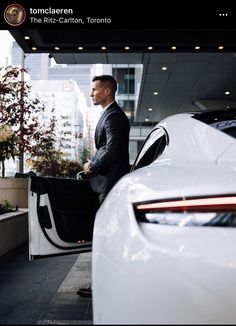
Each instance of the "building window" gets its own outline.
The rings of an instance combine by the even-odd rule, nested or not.
[[[119,105],[125,113],[130,121],[131,122],[135,121],[134,120],[135,103],[135,101],[133,100],[128,100],[130,99],[124,100],[119,99],[118,102]]]
[[[116,80],[118,85],[117,95],[118,94],[134,94],[135,92],[135,68],[131,68],[127,67],[129,68],[113,68],[112,70],[112,74]]]

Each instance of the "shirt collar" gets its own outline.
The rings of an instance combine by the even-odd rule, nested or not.
[[[116,102],[114,101],[110,103],[105,107],[102,109],[105,110],[112,104]]]

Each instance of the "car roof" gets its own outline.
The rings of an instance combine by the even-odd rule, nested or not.
[[[236,115],[236,108],[225,108],[223,109],[211,111],[206,111],[196,112],[192,113],[195,118],[204,122],[206,122],[210,121],[215,118],[218,118],[222,120],[227,119],[234,117],[235,119]]]

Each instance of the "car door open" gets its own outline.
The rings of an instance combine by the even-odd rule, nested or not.
[[[48,255],[65,254],[90,251],[91,249],[94,220],[99,206],[98,194],[92,191],[88,180],[67,179],[61,178],[32,176],[29,181],[29,195],[28,199],[29,209],[29,259]]]

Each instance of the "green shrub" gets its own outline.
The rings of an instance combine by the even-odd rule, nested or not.
[[[18,210],[18,207],[15,208],[11,201],[7,200],[6,200],[1,204],[0,202],[0,214],[2,214],[15,211]]]

